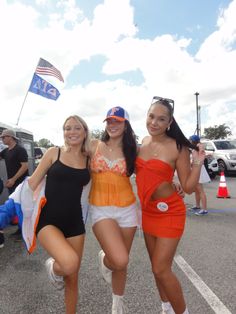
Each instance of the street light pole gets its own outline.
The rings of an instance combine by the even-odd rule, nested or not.
[[[199,135],[201,138],[201,106],[198,106],[199,110]]]
[[[197,91],[194,95],[196,96],[196,116],[197,118],[196,123],[197,121],[196,126],[196,132],[198,136],[200,136],[199,127],[199,113],[198,98],[199,94]]]

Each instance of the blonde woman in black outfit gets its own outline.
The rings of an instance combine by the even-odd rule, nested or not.
[[[47,175],[46,180],[45,194],[47,201],[46,205],[42,208],[37,229],[37,237],[41,245],[48,253],[50,257],[45,263],[49,278],[54,286],[60,290],[65,288],[65,310],[66,314],[76,314],[78,298],[78,276],[83,252],[85,233],[84,222],[82,216],[81,201],[81,197],[83,186],[89,182],[90,178],[88,167],[87,147],[89,140],[89,133],[87,125],[83,119],[77,116],[71,116],[66,119],[63,128],[65,145],[61,148],[55,147],[51,148],[46,152],[37,168],[29,180],[32,190],[35,190],[38,185],[45,175]]]

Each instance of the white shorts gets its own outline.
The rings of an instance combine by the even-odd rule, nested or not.
[[[104,219],[113,219],[117,222],[120,227],[134,227],[139,225],[138,220],[138,207],[136,202],[131,205],[127,207],[107,206],[98,206],[90,205],[89,212],[92,225]]]

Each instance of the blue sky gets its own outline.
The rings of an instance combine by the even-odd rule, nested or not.
[[[1,109],[1,121],[10,124],[16,123],[19,112],[39,58],[45,58],[60,70],[65,80],[64,85],[52,78],[44,77],[61,91],[61,95],[56,102],[28,93],[20,119],[19,126],[30,130],[34,133],[36,140],[46,137],[56,144],[62,144],[61,127],[65,118],[71,114],[79,114],[87,121],[91,129],[103,129],[102,122],[107,110],[112,106],[121,105],[129,111],[133,128],[140,138],[146,135],[145,116],[153,94],[175,99],[175,116],[186,136],[190,135],[195,131],[196,125],[195,98],[194,93],[199,92],[199,104],[201,108],[201,128],[222,124],[229,125],[234,137],[236,137],[236,91],[235,87],[236,65],[236,1],[223,0],[193,1],[181,0],[177,1],[163,0],[84,0],[80,1],[68,0],[51,1],[47,0],[1,0],[0,5],[0,34],[2,39],[0,64],[2,68],[0,93]]]
[[[134,8],[134,22],[139,30],[138,34],[138,38],[143,39],[153,39],[164,34],[170,34],[179,37],[191,37],[192,41],[187,50],[192,56],[197,52],[202,42],[206,38],[216,29],[216,23],[220,10],[231,1],[208,0],[207,2],[203,0],[197,1],[179,0],[181,1],[167,0],[150,0],[146,1],[142,0],[129,1]],[[91,77],[97,81],[105,80],[108,77],[102,73],[102,67],[105,61],[105,57],[97,55],[89,60],[82,61],[79,66],[75,68],[69,77],[67,83],[72,84],[76,81],[86,85],[91,79]],[[89,18],[93,18],[93,10],[95,5],[101,3],[101,1],[80,1],[80,7]],[[140,71],[133,71],[124,74],[120,74],[119,77],[129,79],[137,84],[144,80]],[[75,74],[83,72],[83,76],[79,77]],[[108,79],[117,79],[117,76],[113,76]]]

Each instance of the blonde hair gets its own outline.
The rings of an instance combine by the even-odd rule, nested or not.
[[[74,119],[83,126],[85,133],[85,138],[80,151],[86,155],[90,154],[89,153],[90,137],[90,132],[87,124],[84,119],[77,115],[72,115],[67,118],[66,119],[63,125],[63,131],[65,131],[65,126],[68,120],[73,119]],[[64,143],[67,150],[69,147],[67,142],[65,140]]]

